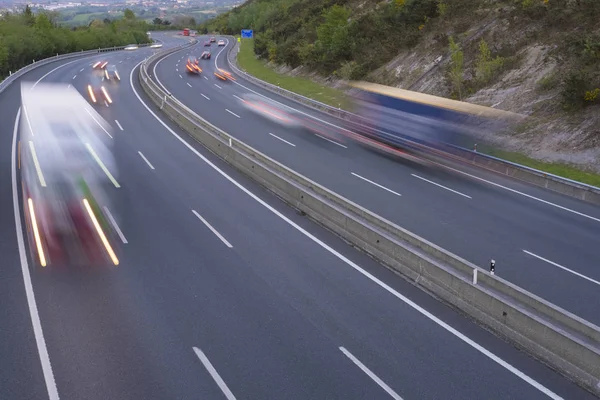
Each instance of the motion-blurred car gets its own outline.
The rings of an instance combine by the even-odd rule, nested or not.
[[[295,112],[285,110],[282,105],[270,99],[253,93],[250,93],[242,96],[243,104],[246,108],[272,121],[285,126],[293,128],[300,128],[304,127],[302,120]]]
[[[204,51],[201,55],[200,59],[211,59],[211,52],[209,51]]]
[[[188,72],[189,73],[200,74],[202,71],[198,64],[199,64],[198,59],[195,57],[189,57],[186,63],[186,68]]]
[[[131,45],[127,45],[124,49],[125,50],[137,50],[139,48],[138,45],[134,44],[129,44]]]
[[[103,69],[108,65],[108,61],[98,61],[92,65],[92,68],[95,69]]]
[[[219,40],[218,42],[218,46],[225,46],[225,41],[223,40]]]
[[[99,105],[103,104],[108,107],[113,101],[105,87],[102,80],[97,77],[92,77],[90,84],[87,85],[87,93],[91,102],[95,105]]]
[[[214,37],[210,37],[210,41],[211,43],[216,41],[215,37],[213,36]]]
[[[209,41],[205,41],[204,44],[205,47],[209,47],[211,46],[211,42]]]
[[[119,74],[115,65],[109,65],[104,69],[105,79],[108,80],[118,82],[120,81],[120,78]]]
[[[32,260],[39,266],[119,265],[114,230],[107,221],[119,216],[110,199],[114,196],[106,190],[118,174],[107,133],[111,126],[95,111],[75,89],[63,84],[39,83],[32,92],[32,83],[22,83],[21,88],[22,110],[21,139],[28,146],[22,146],[20,159],[24,213]],[[107,212],[110,207],[114,213]]]
[[[230,80],[234,81],[236,80],[230,72],[224,70],[219,68],[218,70],[214,72],[214,75],[218,78],[224,81]]]
[[[161,48],[163,46],[162,43],[154,43],[150,45],[150,48]]]

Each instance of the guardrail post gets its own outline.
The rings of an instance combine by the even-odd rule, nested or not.
[[[13,72],[9,71],[9,76],[13,74],[11,73]]]
[[[490,274],[493,275],[495,274],[495,261],[493,258],[490,262]]]
[[[474,268],[473,271],[473,284],[476,285],[477,285],[478,271],[478,269]]]
[[[232,147],[232,140],[230,136],[229,139],[229,146]]]
[[[477,142],[476,144],[475,142],[473,151],[476,152],[477,152]]]

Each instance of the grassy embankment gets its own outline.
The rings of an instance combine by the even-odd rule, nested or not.
[[[306,78],[278,74],[266,65],[264,61],[257,59],[254,53],[252,39],[243,39],[238,56],[238,64],[248,73],[260,79],[288,90],[324,103],[337,107],[345,108],[348,102],[343,93],[338,90],[320,85]],[[542,162],[528,157],[522,154],[493,149],[485,150],[487,154],[549,173],[588,184],[600,187],[600,175],[580,170],[567,164]]]

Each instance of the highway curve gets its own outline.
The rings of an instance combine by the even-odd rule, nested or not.
[[[130,52],[108,53],[102,57],[117,65],[123,82],[110,90],[115,104],[99,111],[114,127],[115,156],[120,170],[117,209],[123,242],[120,266],[100,270],[40,268],[27,255],[20,257],[13,206],[11,171],[18,172],[12,151],[20,88],[15,83],[0,96],[0,119],[7,122],[0,127],[0,206],[2,267],[0,277],[2,381],[0,398],[103,399],[419,399],[594,398],[589,393],[502,341],[294,211],[191,141],[151,106],[136,81],[139,63],[152,52],[149,48]],[[95,57],[53,63],[28,73],[23,80],[68,83],[85,94],[86,76]],[[206,92],[212,103],[201,103],[204,114],[226,92]],[[165,48],[179,41],[163,35]],[[333,157],[335,151],[315,144]],[[31,327],[38,316],[41,330]]]
[[[228,70],[225,47],[212,46],[213,60],[201,60],[204,78],[184,73],[188,54],[198,56],[205,50],[203,37],[194,49],[177,52],[151,65],[149,70],[169,92],[211,123],[296,171],[364,207],[477,265],[487,269],[491,259],[495,259],[498,275],[596,324],[600,324],[600,271],[597,267],[600,256],[600,207],[589,204],[478,169],[462,166],[427,165],[380,154],[352,143],[331,140],[340,129],[351,129],[344,122],[267,91],[239,77],[237,81],[222,82],[214,77],[215,66]],[[240,100],[244,95],[255,92],[264,95],[302,112],[314,122],[323,135],[291,130],[248,111]]]

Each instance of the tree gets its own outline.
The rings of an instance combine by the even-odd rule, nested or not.
[[[459,45],[454,41],[453,37],[449,37],[451,55],[450,74],[450,79],[455,90],[458,96],[459,100],[462,100],[463,69],[464,61],[464,54]]]
[[[29,5],[26,5],[25,9],[23,14],[25,19],[25,23],[29,26],[33,26],[35,22],[35,17]]]
[[[133,20],[135,19],[135,15],[133,11],[129,9],[125,9],[124,12],[124,18],[127,20]]]
[[[163,24],[163,20],[160,18],[157,17],[153,19],[153,24],[155,25],[159,25]]]

